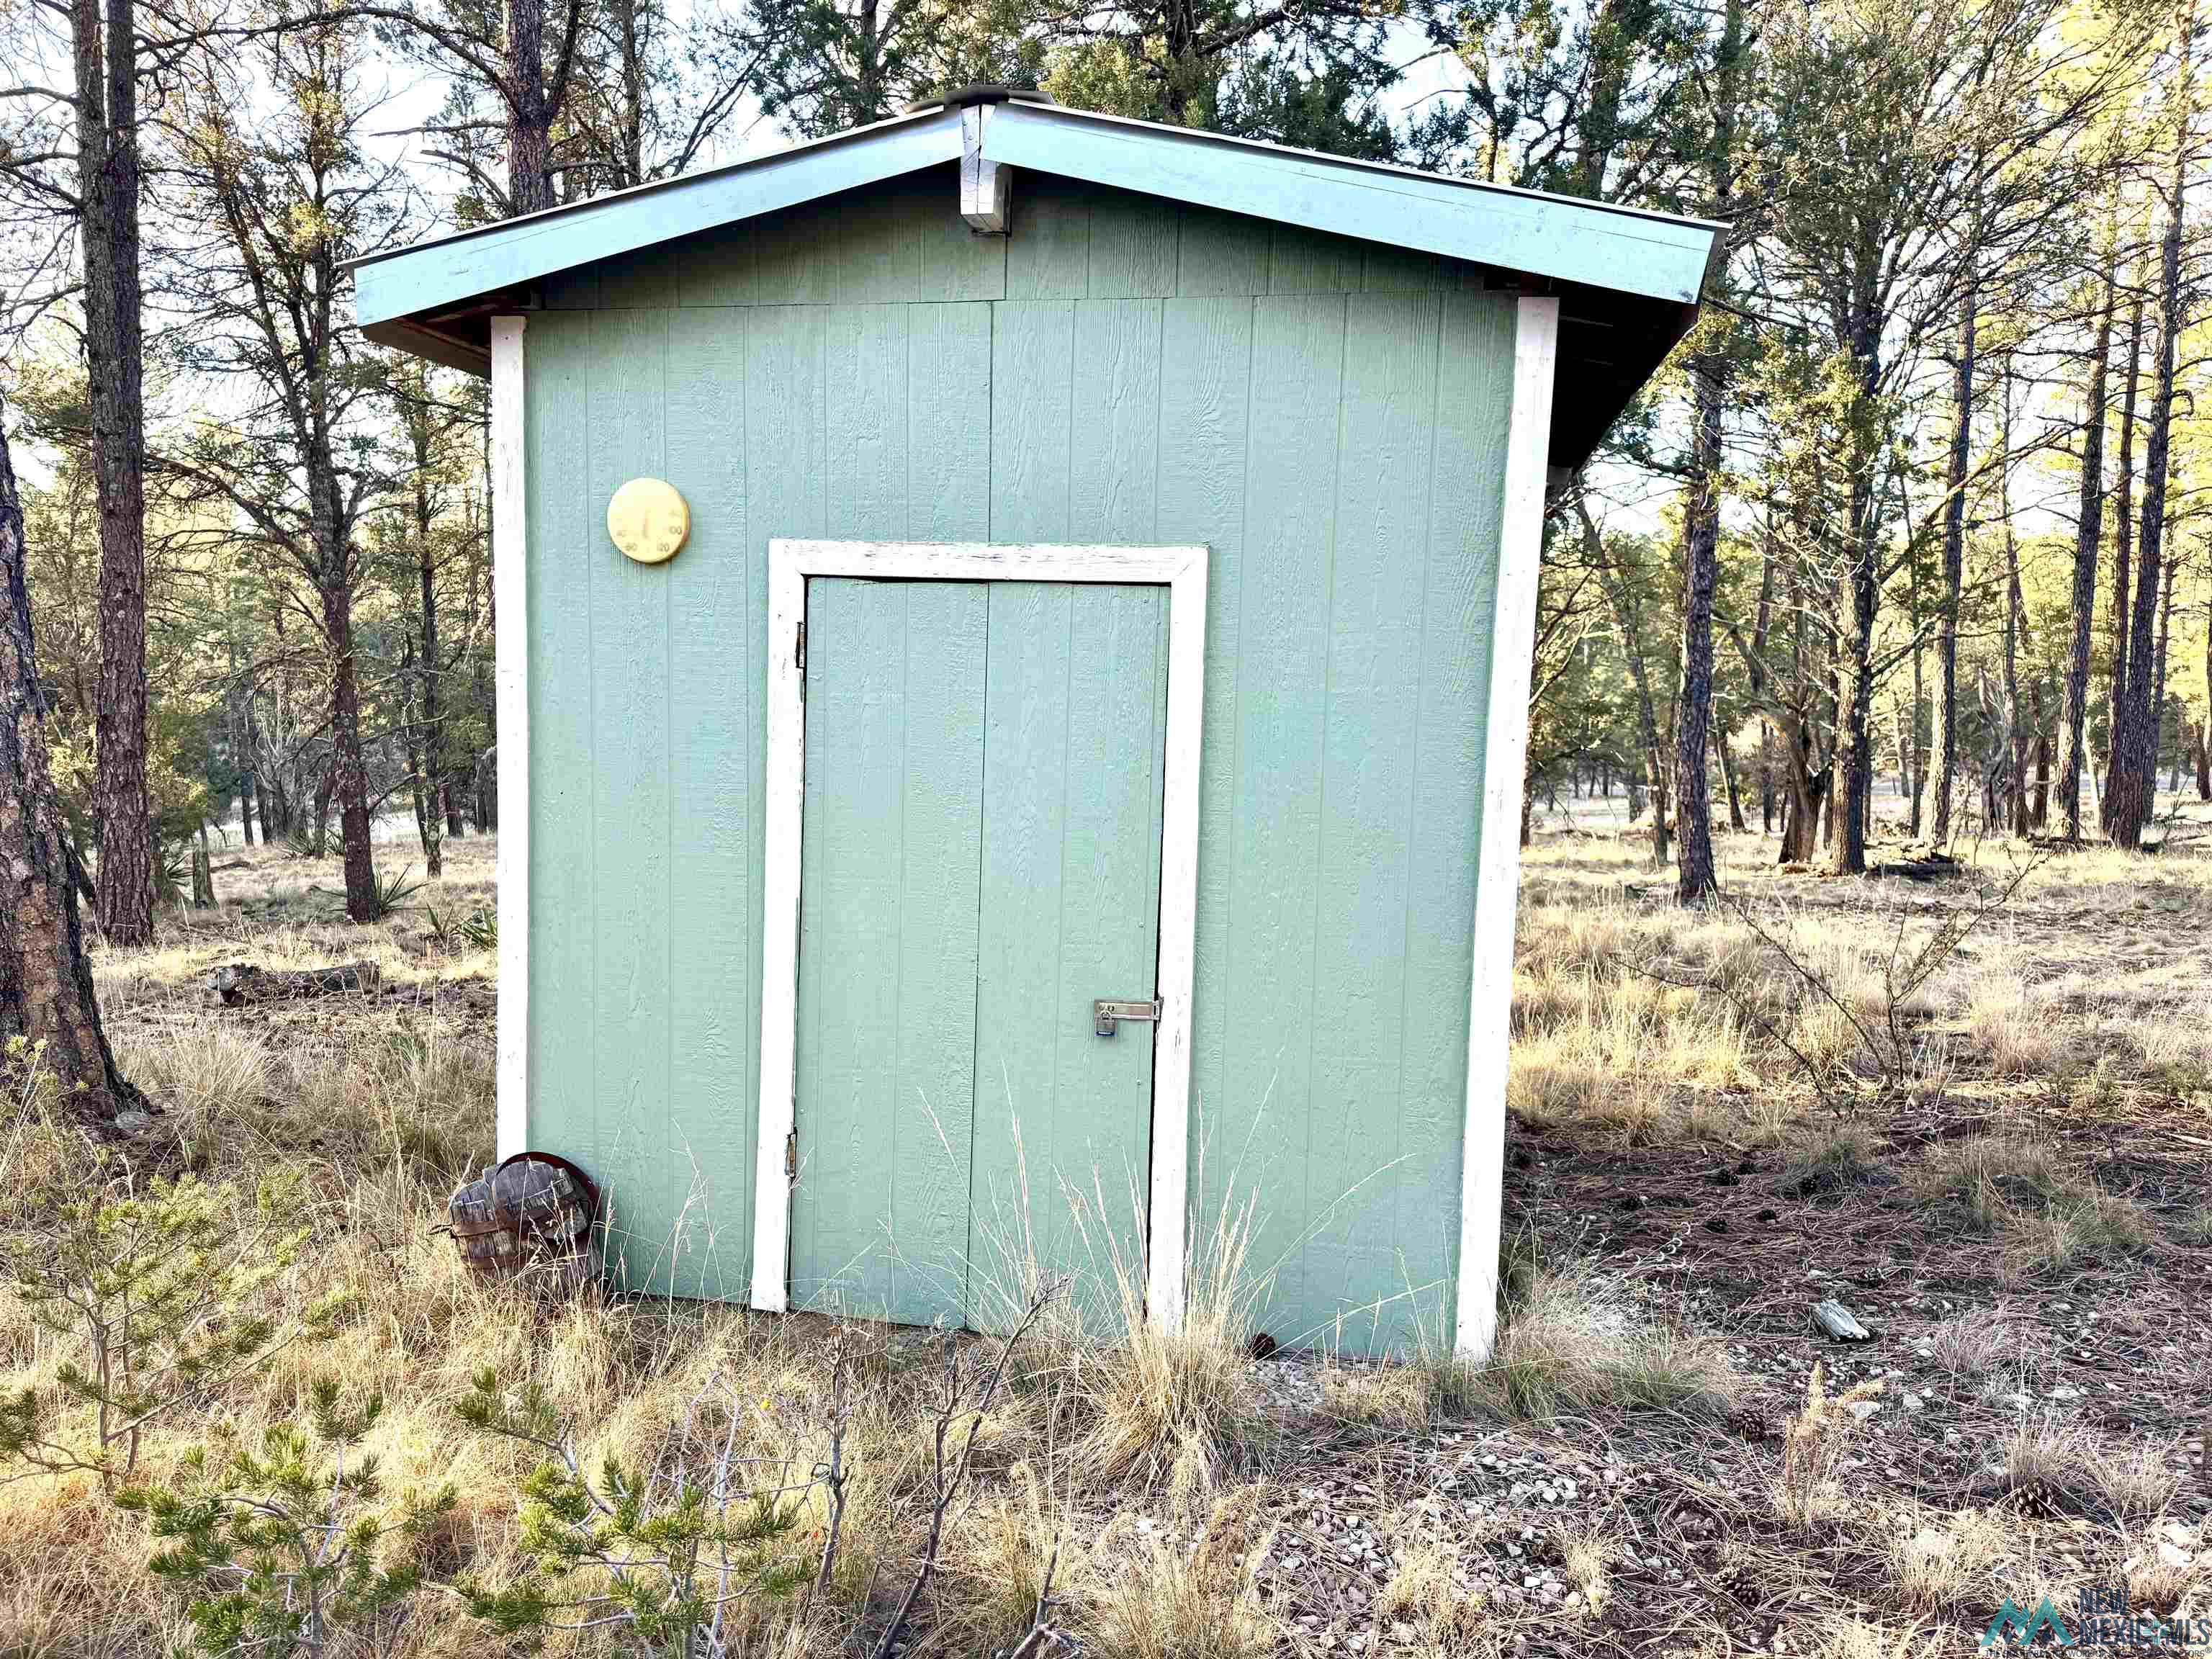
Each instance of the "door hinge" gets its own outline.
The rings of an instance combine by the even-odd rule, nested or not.
[[[785,1148],[784,1164],[787,1180],[795,1181],[798,1172],[797,1136],[795,1127],[787,1133]]]
[[[795,656],[796,668],[803,679],[806,667],[806,625],[803,620],[797,626]]]

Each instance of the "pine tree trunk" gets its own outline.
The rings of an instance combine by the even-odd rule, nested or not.
[[[2196,755],[2196,779],[2200,801],[2212,803],[2212,602],[2209,600],[2204,665],[2208,696],[2206,716],[2197,728]]]
[[[353,632],[350,585],[342,575],[325,586],[321,596],[323,623],[333,661],[330,711],[332,744],[330,786],[338,805],[348,916],[357,923],[379,920],[372,855],[365,768],[362,748],[356,646]]]
[[[1865,873],[1873,763],[1871,726],[1873,633],[1878,609],[1879,583],[1875,564],[1879,550],[1869,546],[1856,560],[1849,578],[1851,612],[1846,632],[1847,653],[1838,673],[1838,734],[1832,800],[1832,872],[1837,875]]]
[[[2104,275],[2104,294],[2092,356],[2082,434],[2081,468],[2069,614],[2070,635],[2062,689],[2061,762],[2057,786],[2063,833],[2068,840],[2079,840],[2081,834],[2081,794],[2085,754],[2087,702],[2090,672],[2097,562],[2102,527],[2104,437],[2107,373],[2115,302],[2117,254],[2108,256]]]
[[[552,184],[551,133],[556,113],[554,100],[547,95],[544,70],[545,0],[507,0],[507,44],[506,70],[509,78],[508,141],[508,191],[510,213],[517,217],[556,206]]]
[[[1971,446],[1978,314],[1978,282],[1971,270],[1960,301],[1960,349],[1954,378],[1954,421],[1949,459],[1942,557],[1942,592],[1939,600],[1937,655],[1938,683],[1935,725],[1935,793],[1932,838],[1938,846],[1948,844],[1951,836],[1954,778],[1957,769],[1957,636],[1963,572],[1964,500]]]
[[[1675,716],[1675,792],[1678,805],[1678,902],[1703,905],[1719,891],[1712,844],[1707,760],[1713,709],[1713,611],[1717,582],[1723,411],[1729,361],[1717,344],[1693,361],[1694,426],[1683,533],[1684,580],[1680,684]],[[1728,0],[1716,62],[1718,88],[1705,167],[1709,210],[1715,219],[1729,217],[1733,195],[1733,149],[1743,52],[1743,0]],[[1741,817],[1730,778],[1728,784],[1732,819],[1741,829]]]
[[[1731,832],[1741,834],[1747,832],[1747,825],[1743,811],[1736,770],[1729,745],[1724,734],[1714,744],[1729,811]]]
[[[2018,659],[2025,623],[2017,544],[2009,504],[2013,386],[2008,362],[2001,381],[1999,502],[1998,510],[2003,532],[2007,592],[2003,644],[2002,712],[2004,756],[2008,773],[2012,833],[2024,837],[2027,830],[2027,749],[2019,696]]]
[[[2154,791],[2152,804],[2154,817],[2155,809],[2154,791],[2157,763],[2164,746],[2164,714],[2166,699],[2167,655],[2173,595],[2179,573],[2179,567],[2169,565],[2162,582],[2154,657],[2151,697],[2148,721],[2148,740],[2147,775],[2153,781]]]
[[[2029,828],[2039,832],[2047,830],[2051,779],[2052,747],[2045,723],[2046,710],[2042,683],[2039,681],[2030,687],[2035,735],[2033,744],[2034,782]]]
[[[2117,846],[2137,848],[2154,808],[2157,734],[2153,726],[2154,634],[2158,608],[2179,336],[2184,321],[2181,258],[2185,216],[2193,10],[2185,9],[2179,23],[2176,140],[2166,230],[2160,250],[2159,337],[2150,423],[2147,433],[2140,554],[2129,625],[2126,690],[2115,724],[2113,764],[2107,793],[2111,836]]]
[[[1772,733],[1771,722],[1762,716],[1759,739],[1759,778],[1762,817],[1762,834],[1772,833],[1777,803],[1775,780],[1772,762]]]
[[[2120,422],[2120,437],[2114,495],[2115,555],[2112,591],[2112,647],[2107,696],[2106,777],[2108,784],[2126,699],[2126,669],[2130,610],[2130,584],[2134,566],[2133,453],[2143,319],[2142,284],[2138,279],[2134,285]],[[2110,832],[2111,794],[2108,786],[2099,798],[2100,823]]]
[[[1923,658],[1922,602],[1918,558],[1908,559],[1909,581],[1908,591],[1911,678],[1911,702],[1910,718],[1905,724],[1906,787],[1909,793],[1908,837],[1917,842],[1923,832],[1923,797],[1925,787],[1926,757],[1922,735],[1926,693]]]
[[[48,762],[41,687],[36,667],[26,572],[27,551],[22,511],[3,422],[0,419],[0,580],[8,601],[4,639],[0,641],[0,866],[5,871],[6,902],[0,902],[0,1036],[21,1037],[39,1048],[67,1111],[96,1132],[110,1135],[134,1133],[149,1123],[151,1106],[119,1073],[104,1033],[82,936],[76,893]]]
[[[415,483],[421,646],[420,679],[422,766],[418,769],[418,785],[427,798],[419,827],[428,878],[436,879],[442,875],[441,832],[443,826],[439,793],[446,776],[443,731],[440,708],[438,616],[432,537],[433,514],[427,479],[428,453],[418,453]]]
[[[75,65],[85,341],[100,548],[98,609],[100,666],[95,714],[95,807],[100,846],[97,905],[101,928],[113,944],[142,945],[152,938],[155,853],[148,781],[142,313],[139,225],[140,169],[136,96],[137,59],[134,0],[108,0],[104,18],[99,0],[70,0]]]
[[[1707,757],[1713,699],[1713,611],[1718,566],[1719,500],[1724,360],[1717,352],[1704,354],[1694,365],[1696,422],[1684,535],[1685,583],[1674,768],[1678,833],[1678,902],[1686,905],[1703,905],[1719,891],[1711,839]]]
[[[1812,765],[1812,739],[1802,719],[1793,720],[1784,730],[1785,792],[1782,805],[1783,826],[1778,861],[1783,864],[1808,864],[1812,861],[1828,794],[1828,782],[1814,775]]]

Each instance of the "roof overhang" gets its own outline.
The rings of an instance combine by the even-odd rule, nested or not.
[[[1560,359],[1552,433],[1553,464],[1579,466],[1694,319],[1699,296],[1723,253],[1719,226],[1707,222],[1040,104],[1007,100],[975,108],[935,107],[763,156],[483,227],[354,261],[356,319],[368,339],[477,374],[488,372],[488,316],[532,306],[532,285],[556,273],[963,158],[963,115],[971,118],[968,147],[987,161],[1469,262],[1498,272],[1502,281],[1562,297]]]

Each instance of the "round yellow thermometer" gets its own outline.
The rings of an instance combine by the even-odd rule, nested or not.
[[[607,527],[610,537],[621,552],[639,563],[655,564],[670,560],[684,544],[689,531],[689,509],[682,495],[670,484],[657,478],[640,477],[622,484],[613,495],[607,510]]]

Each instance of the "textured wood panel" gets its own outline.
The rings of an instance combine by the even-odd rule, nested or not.
[[[990,500],[993,307],[983,304],[924,304],[908,307],[907,536],[930,540],[981,540],[989,536]]]
[[[1002,1322],[1036,1271],[1073,1275],[1072,1292],[1091,1322],[1115,1312],[1115,1267],[1141,1278],[1141,1219],[1148,1158],[1153,1028],[1132,1021],[1107,1039],[1094,1031],[1091,1004],[1098,998],[1150,999],[1156,988],[1167,609],[1165,589],[1086,584],[992,583],[975,1052],[979,1091],[975,1146],[975,1310],[981,1323]]]
[[[1073,433],[1069,483],[1068,536],[1076,541],[1139,544],[1154,541],[1158,478],[1162,303],[1147,300],[1087,301],[1075,307],[1071,392]]]
[[[982,787],[987,589],[981,584],[810,582],[806,790],[796,1086],[800,1171],[793,1204],[792,1303],[919,1323],[961,1319],[965,1301],[976,979],[978,818]]]
[[[1202,1225],[1210,1224],[1227,1184],[1241,1174],[1242,1147],[1219,1132],[1225,1117],[1230,902],[1232,892],[1238,629],[1244,542],[1254,301],[1249,297],[1170,301],[1164,313],[1158,520],[1209,545],[1211,553],[1200,790],[1193,1036],[1191,1146],[1193,1207]]]
[[[851,540],[895,538],[906,534],[908,491],[908,307],[873,305],[832,309],[825,319],[826,533]]]
[[[1436,1286],[1398,1282],[1417,1268],[1395,1258],[1393,1221],[1401,1126],[1395,1111],[1378,1122],[1370,1102],[1403,1103],[1400,1060],[1407,1018],[1435,1017],[1437,1008],[1407,1009],[1404,970],[1418,722],[1407,714],[1419,704],[1423,597],[1438,323],[1436,296],[1375,295],[1347,301],[1341,452],[1329,594],[1329,647],[1325,684],[1316,933],[1327,945],[1316,951],[1310,995],[1312,1125],[1305,1212],[1313,1218],[1307,1297],[1316,1316],[1328,1304],[1364,1327],[1346,1333],[1363,1345],[1380,1328],[1396,1329],[1414,1294]]]
[[[595,1039],[592,1084],[603,1142],[598,1163],[617,1200],[609,1231],[611,1263],[619,1285],[641,1290],[663,1273],[672,1244],[665,1206],[666,1151],[673,1138],[669,1091],[672,969],[668,930],[671,802],[669,586],[663,573],[611,552],[601,507],[589,566],[590,674],[596,789],[589,808],[589,844],[599,926],[592,939],[594,998],[588,1013]],[[590,501],[602,505],[627,478],[665,473],[666,313],[600,311],[590,315],[593,358],[625,366],[623,374],[594,377],[588,398]],[[663,918],[657,926],[623,927],[603,923],[618,916]]]
[[[1073,425],[1073,388],[1075,307],[1071,301],[1006,302],[994,307],[990,539],[1003,542],[1065,541],[1070,538],[1069,496],[1073,448],[1079,440]]]
[[[662,1156],[669,1227],[678,1243],[668,1278],[678,1294],[742,1297],[747,1286],[760,992],[753,955],[732,951],[732,941],[752,938],[758,892],[754,736],[764,716],[755,688],[760,672],[752,615],[762,600],[753,561],[741,459],[745,452],[745,325],[710,313],[677,310],[668,319],[666,471],[685,479],[691,526],[688,544],[666,568],[669,623],[668,736],[684,757],[672,770],[668,929],[671,964],[670,1139]]]
[[[603,1170],[603,1146],[594,1081],[594,940],[603,915],[595,884],[591,830],[599,789],[595,753],[601,738],[591,702],[592,568],[604,539],[603,501],[596,525],[588,465],[588,398],[592,380],[605,370],[592,352],[592,313],[545,313],[531,320],[526,354],[527,514],[527,615],[533,671],[528,679],[531,730],[530,947],[530,1146],[569,1157],[596,1174]]]
[[[1492,294],[1449,294],[1442,299],[1433,489],[1425,572],[1413,841],[1407,854],[1411,892],[1405,951],[1408,1015],[1402,1066],[1400,1160],[1394,1172],[1398,1248],[1414,1263],[1435,1260],[1446,1277],[1455,1275],[1468,1034],[1467,1024],[1492,627],[1514,356],[1515,307]],[[1420,1310],[1431,1332],[1449,1328],[1449,1299],[1440,1297]]]
[[[1231,738],[1235,773],[1229,846],[1231,890],[1226,963],[1227,1031],[1224,1093],[1212,1128],[1216,1145],[1249,1150],[1243,1177],[1257,1206],[1254,1258],[1279,1264],[1272,1320],[1305,1317],[1325,1304],[1335,1286],[1308,1285],[1309,1260],[1302,1248],[1317,1218],[1309,1206],[1310,1179],[1340,1180],[1341,1171],[1312,1170],[1316,1114],[1334,1103],[1316,1102],[1310,1089],[1315,1039],[1310,1019],[1316,958],[1321,815],[1328,781],[1322,775],[1324,699],[1329,641],[1329,565],[1338,473],[1339,407],[1346,303],[1340,295],[1264,299],[1255,309],[1243,562],[1238,591],[1237,704]]]
[[[1018,180],[1013,235],[974,238],[957,224],[948,167],[671,252],[677,278],[629,266],[565,277],[531,328],[528,398],[532,740],[532,1139],[617,1179],[619,1205],[660,1233],[646,1273],[684,1289],[738,1285],[756,1087],[764,664],[766,547],[775,534],[1206,542],[1212,550],[1194,1026],[1194,1210],[1200,1239],[1225,1196],[1257,1188],[1263,1225],[1255,1261],[1283,1260],[1265,1321],[1280,1340],[1314,1339],[1344,1316],[1346,1341],[1399,1346],[1451,1273],[1488,625],[1510,386],[1512,307],[1458,267],[1036,177]],[[604,539],[605,494],[647,452],[693,504],[694,543],[661,572],[628,571]],[[672,1258],[663,1249],[690,1194],[704,1193],[721,1255],[711,1261],[691,1219]],[[986,1074],[980,1109],[1006,1121],[1006,1086]],[[657,1029],[640,997],[658,984],[666,1012]]]

